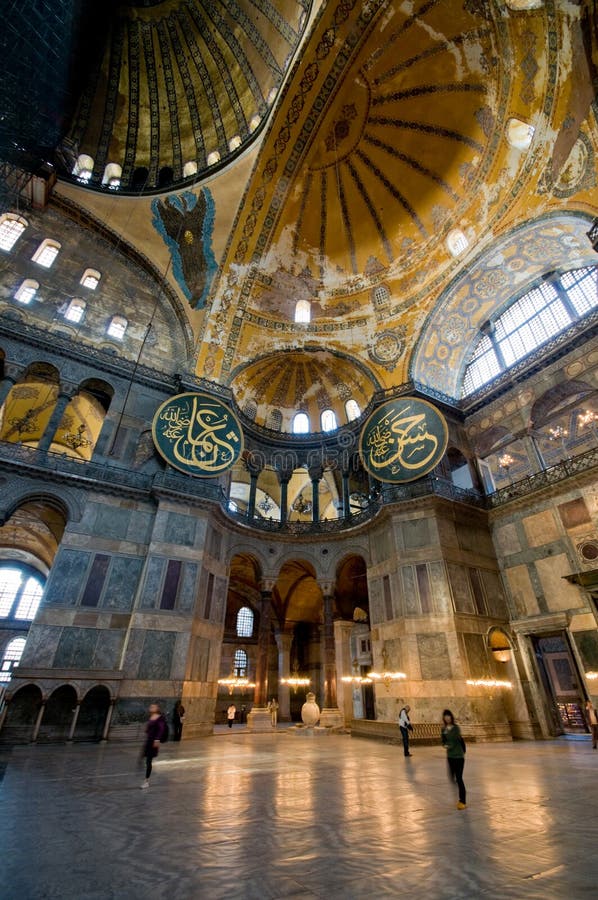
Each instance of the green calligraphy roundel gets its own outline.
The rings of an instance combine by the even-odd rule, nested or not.
[[[220,401],[207,394],[189,392],[172,397],[161,405],[154,416],[152,431],[154,443],[159,453],[170,465],[188,474],[204,477],[218,476],[233,466],[243,450],[243,433],[240,423],[230,409]]]
[[[412,481],[425,475],[436,466],[444,454],[448,439],[448,428],[443,415],[429,402],[412,397],[402,397],[384,403],[371,414],[361,432],[359,450],[364,467],[373,476],[383,482],[402,483]]]

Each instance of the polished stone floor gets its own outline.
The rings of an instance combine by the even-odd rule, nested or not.
[[[412,759],[404,759],[397,745],[354,739],[347,735],[314,738],[293,736],[282,729],[270,736],[227,730],[210,738],[162,747],[149,790],[138,789],[143,777],[136,767],[136,748],[126,745],[34,746],[12,750],[0,790],[0,897],[5,900],[92,900],[152,898],[156,900],[315,898],[346,900],[353,898],[515,898],[598,898],[598,755],[588,741],[469,745],[465,770],[469,808],[456,811],[456,787],[448,781],[442,747],[415,747]]]

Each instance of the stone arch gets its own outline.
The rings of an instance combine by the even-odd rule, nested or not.
[[[112,699],[110,690],[104,685],[98,684],[89,689],[83,698],[80,707],[73,739],[77,741],[98,741],[102,739],[105,722]]]
[[[65,683],[56,688],[51,693],[46,702],[44,712],[36,740],[43,742],[65,741],[68,739],[75,711],[79,698],[77,689],[71,683]]]
[[[42,691],[40,687],[32,682],[19,687],[13,694],[8,694],[9,703],[4,725],[0,734],[0,743],[25,743],[31,741],[34,727],[43,699]]]
[[[456,400],[459,396],[465,368],[480,335],[480,326],[494,317],[515,298],[523,293],[549,269],[561,271],[597,263],[595,254],[586,236],[592,220],[587,214],[573,211],[551,213],[522,223],[501,236],[460,271],[441,294],[422,328],[409,362],[409,376],[414,382],[431,387]],[[529,256],[529,246],[537,240],[545,250],[534,259]],[[525,268],[506,264],[525,260]]]
[[[335,603],[338,614],[345,620],[353,620],[357,609],[364,610],[369,620],[369,602],[367,578],[367,562],[361,554],[350,553],[345,555],[336,567],[335,590]]]
[[[567,409],[578,400],[584,399],[590,394],[595,393],[595,389],[589,384],[583,381],[572,379],[558,383],[537,398],[530,410],[530,426],[538,428],[550,421],[559,411]]]
[[[84,498],[74,489],[62,486],[45,485],[43,490],[39,490],[39,486],[26,482],[16,482],[15,484],[7,486],[3,493],[0,509],[0,522],[4,523],[17,509],[27,503],[36,502],[46,503],[64,515],[67,523],[80,521],[84,507]]]

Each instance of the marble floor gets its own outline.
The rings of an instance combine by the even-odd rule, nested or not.
[[[135,747],[123,745],[30,746],[11,750],[0,790],[0,897],[4,900],[94,900],[151,898],[155,900],[312,898],[328,900],[393,897],[441,900],[452,898],[569,898],[598,898],[596,851],[598,839],[598,755],[588,741],[469,745],[464,776],[468,791],[468,809],[458,812],[456,787],[448,781],[442,747],[415,747],[412,759],[404,759],[397,745],[354,739],[347,735],[319,737],[293,736],[284,729],[263,736],[229,729],[210,738],[163,746],[148,790],[141,790]]]

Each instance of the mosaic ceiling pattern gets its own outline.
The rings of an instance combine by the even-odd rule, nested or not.
[[[310,4],[309,0],[283,0],[275,3],[270,0],[172,0],[157,4],[137,3],[119,9],[113,18],[110,37],[100,64],[83,95],[64,149],[69,160],[87,153],[95,162],[91,186],[100,184],[106,165],[113,162],[122,167],[121,188],[140,193],[173,186],[189,174],[183,171],[186,163],[196,163],[199,178],[211,164],[214,153],[223,161],[241,153],[250,142],[275,99],[286,68],[298,44]]]

